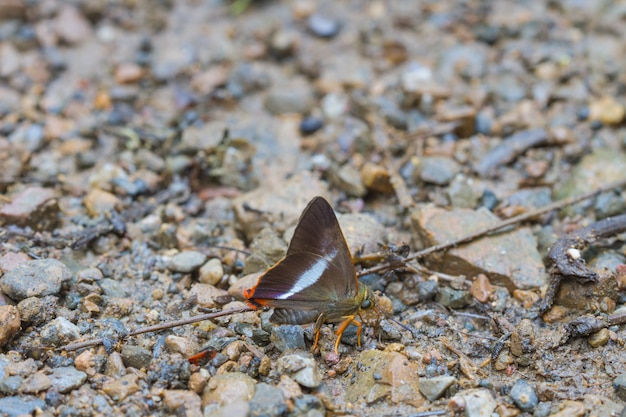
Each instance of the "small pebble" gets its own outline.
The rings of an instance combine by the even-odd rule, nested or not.
[[[56,202],[57,193],[52,189],[37,187],[31,187],[24,190],[14,197],[11,203],[0,208],[0,219],[4,219],[6,223],[32,227],[37,230],[41,230],[53,228],[56,224],[56,213],[58,209]]]
[[[618,125],[623,121],[626,115],[626,107],[612,96],[604,96],[600,98],[595,99],[590,103],[589,110],[589,118],[592,120],[599,121],[604,124],[609,125]]]
[[[270,339],[274,344],[276,348],[281,352],[291,349],[300,349],[304,350],[306,349],[304,337],[304,331],[301,325],[282,325],[278,326],[274,326],[270,335]]]
[[[87,374],[78,370],[73,367],[61,367],[59,368],[55,368],[49,376],[50,381],[52,382],[52,386],[60,393],[66,393],[78,388],[87,381]]]
[[[137,383],[138,379],[137,375],[133,374],[129,374],[117,379],[115,379],[107,382],[102,386],[102,390],[112,399],[117,402],[123,401],[127,397],[139,391],[140,387]]]
[[[420,165],[420,179],[425,182],[437,185],[448,185],[460,170],[460,166],[457,162],[450,158],[438,156],[424,157]]]
[[[197,393],[186,390],[167,390],[164,394],[164,403],[167,409],[173,412],[176,411],[176,414],[183,414],[187,416],[197,415],[201,415],[201,398]]]
[[[455,309],[459,309],[464,307],[468,305],[471,301],[471,297],[469,292],[464,290],[456,290],[452,288],[448,287],[442,287],[436,297],[436,301],[447,307]]]
[[[278,388],[282,391],[283,395],[286,399],[293,399],[302,396],[302,390],[299,384],[294,381],[293,379],[286,375],[281,375],[279,385],[278,383]]]
[[[29,377],[21,384],[20,391],[27,394],[35,394],[46,390],[52,386],[52,382],[50,378],[43,372],[40,371],[33,374]]]
[[[214,285],[217,285],[221,280],[224,275],[224,271],[221,260],[217,258],[212,258],[200,267],[198,280],[202,283]]]
[[[303,135],[309,135],[314,133],[323,127],[323,120],[316,117],[311,116],[303,118],[301,122],[299,127],[300,131]]]
[[[33,415],[38,410],[46,410],[46,404],[44,400],[27,396],[12,396],[8,397],[0,398],[0,415],[6,415],[11,417],[18,416]]]
[[[231,297],[226,290],[216,288],[215,286],[208,284],[202,284],[198,283],[198,284],[193,285],[187,296],[191,299],[196,298],[197,305],[207,308],[214,308],[231,300]]]
[[[19,332],[21,325],[19,310],[16,307],[9,305],[4,306],[0,306],[0,347],[4,346],[12,340]]]
[[[337,35],[341,28],[341,24],[336,20],[323,16],[319,14],[315,13],[310,16],[307,21],[308,28],[315,36],[328,39],[333,37]]]
[[[594,348],[606,345],[608,343],[610,336],[610,332],[607,328],[603,328],[597,332],[590,335],[587,341],[588,341],[589,345]]]
[[[613,380],[613,387],[615,392],[618,397],[624,401],[626,401],[626,373],[623,373]]]
[[[422,302],[431,300],[437,295],[439,291],[439,287],[438,283],[434,280],[427,280],[419,283],[418,286],[419,298]]]
[[[14,300],[18,301],[30,297],[39,297],[50,295],[58,294],[63,283],[71,279],[72,275],[71,271],[62,263],[55,259],[45,259],[26,262],[5,273],[0,279],[0,290]]]
[[[289,411],[282,392],[280,389],[266,383],[260,383],[256,385],[255,394],[249,403],[251,415],[256,416],[260,416],[277,417],[286,415]]]
[[[198,269],[206,262],[207,256],[201,252],[193,251],[184,251],[172,257],[168,265],[168,269],[174,272],[186,273],[190,273]]]
[[[222,406],[233,403],[237,401],[249,401],[253,396],[255,391],[256,381],[248,375],[238,372],[229,372],[227,373],[217,374],[210,379],[202,395],[202,404],[216,403]]]
[[[199,394],[201,394],[206,386],[210,377],[210,374],[208,370],[204,368],[200,368],[197,372],[192,373],[189,379],[188,386],[189,389]]]
[[[276,363],[276,371],[280,374],[287,374],[293,379],[301,385],[308,388],[316,388],[322,383],[322,375],[314,359],[309,353],[299,352],[280,357]]]
[[[186,357],[192,356],[194,354],[199,351],[199,345],[194,341],[186,337],[182,337],[173,335],[168,335],[165,340],[165,345],[169,352],[175,353],[179,353]]]
[[[519,408],[523,411],[532,411],[538,402],[538,398],[536,393],[533,387],[526,381],[522,379],[518,379],[512,388],[509,395],[518,408]]]
[[[137,346],[127,344],[122,347],[121,354],[123,361],[125,366],[134,368],[139,369],[147,369],[149,366],[152,359],[152,355],[150,351],[144,348]]]
[[[387,169],[381,166],[375,164],[369,163],[364,164],[360,171],[362,182],[367,189],[378,192],[390,194],[394,191],[394,189],[391,183],[391,177]]]
[[[437,376],[439,377],[427,378],[420,378],[418,383],[420,392],[430,401],[434,401],[442,397],[450,386],[457,382],[456,378],[452,376]]]
[[[483,274],[479,274],[475,280],[472,283],[470,290],[471,295],[478,301],[482,303],[487,302],[489,298],[493,291],[493,288],[488,278]]]
[[[59,346],[66,344],[79,338],[80,336],[80,329],[64,317],[58,317],[43,327],[40,333],[41,340],[44,345]]]

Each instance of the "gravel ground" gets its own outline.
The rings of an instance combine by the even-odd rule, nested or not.
[[[524,416],[623,416],[626,403],[626,326],[612,322],[572,338],[571,319],[608,320],[626,315],[626,246],[618,233],[568,256],[581,257],[596,275],[593,284],[563,278],[550,309],[540,309],[552,281],[548,252],[560,236],[626,212],[625,192],[619,187],[577,204],[389,271],[362,274],[361,280],[378,293],[377,304],[398,322],[366,315],[361,347],[354,326],[347,329],[335,354],[333,325],[322,326],[319,349],[312,353],[313,325],[274,325],[268,312],[243,312],[172,329],[124,337],[131,330],[199,314],[199,308],[226,310],[243,307],[243,292],[284,255],[301,211],[314,196],[323,196],[333,205],[359,271],[493,225],[504,220],[626,179],[626,1],[355,1],[33,0],[0,0],[0,415],[77,416],[104,415],[266,416],[401,416],[405,415]],[[68,352],[63,345],[101,337],[103,344]],[[191,363],[188,358],[202,349],[210,352],[205,361]]]

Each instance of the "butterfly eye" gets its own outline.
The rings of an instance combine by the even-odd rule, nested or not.
[[[360,307],[361,309],[365,310],[370,309],[373,305],[372,301],[368,299],[365,299],[362,303]]]

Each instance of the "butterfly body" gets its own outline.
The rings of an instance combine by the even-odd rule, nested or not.
[[[275,309],[270,321],[279,324],[306,324],[315,322],[316,337],[314,347],[317,343],[321,326],[325,322],[342,323],[337,330],[338,338],[335,348],[337,352],[340,335],[351,322],[358,326],[359,344],[361,324],[354,319],[362,311],[374,307],[375,303],[374,295],[370,288],[358,282],[347,245],[335,215],[329,204],[322,197],[316,197],[308,205],[301,216],[285,257],[260,277],[256,286],[243,292],[251,308],[271,307]]]

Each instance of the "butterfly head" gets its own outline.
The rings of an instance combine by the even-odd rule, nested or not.
[[[375,307],[376,303],[376,298],[374,293],[368,286],[361,284],[359,287],[358,294],[356,299],[358,303],[360,311],[366,311],[371,309]]]

